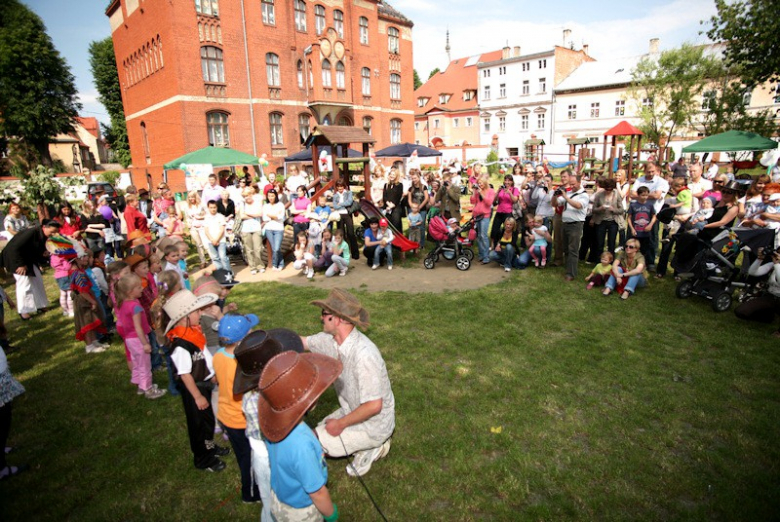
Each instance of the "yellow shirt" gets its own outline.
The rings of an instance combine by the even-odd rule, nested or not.
[[[242,396],[233,396],[233,386],[237,364],[234,355],[227,353],[224,348],[220,348],[214,356],[213,361],[213,365],[216,377],[219,384],[218,407],[218,420],[227,427],[235,429],[242,429],[246,428],[246,421],[242,409]]]

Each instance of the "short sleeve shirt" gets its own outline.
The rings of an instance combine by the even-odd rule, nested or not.
[[[300,422],[284,439],[276,443],[265,440],[271,472],[271,487],[279,500],[285,504],[297,509],[305,508],[313,504],[309,495],[318,491],[327,483],[328,473],[323,449],[315,434],[304,422]]]
[[[648,199],[653,205],[657,214],[662,208],[664,203],[664,199],[669,190],[669,185],[667,181],[659,176],[654,176],[653,179],[648,181],[643,175],[635,181],[632,187],[632,191],[636,192],[638,188],[644,186],[648,188],[651,193],[661,190],[661,197],[656,200],[652,198]]]
[[[636,232],[637,237],[649,237],[650,233],[648,227],[652,218],[655,214],[655,210],[649,199],[646,203],[641,203],[637,201],[630,204],[629,211],[629,216],[631,217],[634,229]]]

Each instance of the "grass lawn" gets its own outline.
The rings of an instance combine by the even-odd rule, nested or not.
[[[376,463],[364,480],[389,521],[513,520],[776,520],[780,501],[780,452],[776,439],[780,417],[780,355],[770,333],[777,326],[742,323],[731,313],[715,314],[703,299],[676,300],[673,281],[655,282],[626,302],[584,289],[584,282],[564,284],[561,269],[515,271],[507,282],[472,291],[409,295],[397,292],[358,293],[373,320],[367,333],[385,355],[397,403],[397,429],[389,457]],[[9,356],[9,365],[28,392],[15,401],[10,444],[17,447],[10,463],[30,462],[33,469],[0,485],[0,519],[5,520],[258,520],[260,507],[240,503],[238,468],[232,455],[224,472],[213,475],[193,469],[180,399],[167,397],[155,402],[136,396],[119,342],[104,354],[87,355],[73,339],[73,325],[56,310],[23,324],[12,311],[7,316],[12,339],[21,349]],[[231,295],[243,312],[257,312],[264,327],[289,327],[307,335],[319,331],[319,312],[307,302],[326,295],[320,289],[272,283],[242,284]],[[329,487],[345,521],[380,520],[359,483],[346,475],[344,461],[331,460]],[[308,421],[314,424],[337,406],[335,393],[329,389]],[[455,267],[441,267],[451,272],[447,287],[458,287]],[[377,277],[404,277],[401,270]],[[162,386],[166,375],[157,373],[154,380]],[[49,296],[56,291],[49,276]]]

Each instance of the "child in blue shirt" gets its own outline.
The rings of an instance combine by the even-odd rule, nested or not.
[[[332,212],[332,208],[327,204],[326,196],[319,196],[318,200],[317,205],[314,209],[314,213],[318,216],[320,223],[323,228],[328,225],[329,216]]]
[[[413,202],[411,206],[411,211],[407,216],[409,223],[409,232],[408,239],[421,245],[422,247],[421,241],[423,232],[422,228],[423,222],[423,218],[419,210],[419,205]],[[416,253],[415,249],[414,253]]]

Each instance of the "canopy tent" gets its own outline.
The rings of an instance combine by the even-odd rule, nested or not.
[[[308,148],[304,150],[287,157],[283,160],[286,162],[312,162],[312,148]],[[363,156],[361,153],[350,148],[347,151],[349,158],[359,158]],[[319,147],[318,151],[326,151],[328,155],[333,155],[332,151],[332,147],[328,145]],[[343,157],[343,146],[337,146],[337,157]]]
[[[209,146],[202,149],[197,150],[184,155],[163,165],[166,170],[173,169],[181,169],[183,165],[201,165],[210,164],[214,167],[245,165],[256,165],[260,163],[259,158],[230,148]]]
[[[778,142],[754,133],[743,131],[731,130],[726,132],[710,136],[681,149],[683,153],[702,152],[730,152],[753,151],[760,151],[774,149],[778,148]]]
[[[418,157],[427,157],[442,156],[441,152],[435,149],[420,145],[408,143],[404,143],[400,144],[394,145],[391,146],[376,152],[375,157],[411,157],[413,152],[416,151]]]

